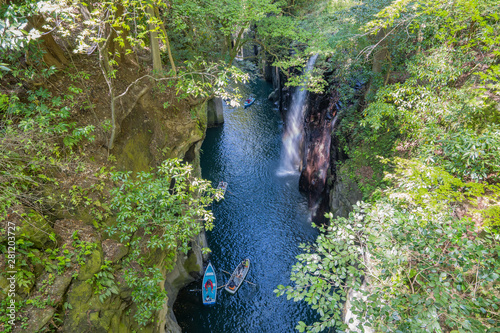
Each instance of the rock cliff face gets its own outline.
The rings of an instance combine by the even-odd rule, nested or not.
[[[348,158],[341,149],[338,140],[337,126],[345,112],[358,112],[361,106],[360,105],[363,98],[362,92],[363,84],[357,80],[354,87],[357,92],[355,96],[354,100],[350,101],[344,109],[341,104],[337,103],[339,111],[335,122],[332,127],[331,166],[331,175],[328,181],[328,195],[327,200],[329,204],[329,210],[333,215],[334,218],[339,217],[347,217],[357,202],[362,200],[362,193],[357,184],[350,176],[347,169],[344,165],[337,163],[344,161]],[[364,299],[363,296],[351,289],[347,293],[346,301],[344,305],[343,314],[343,321],[352,332],[361,332],[363,330],[368,333],[374,332],[370,327],[361,326],[356,314],[351,311],[353,299]],[[369,255],[364,258],[365,264],[369,265]],[[366,290],[366,280],[361,289]]]
[[[172,306],[179,290],[202,274],[203,262],[201,248],[206,246],[205,234],[201,234],[191,241],[191,250],[188,254],[176,253],[174,270],[168,272],[163,268],[161,285],[168,293],[168,300],[149,325],[140,328],[132,316],[136,307],[132,300],[132,291],[124,280],[120,262],[128,252],[128,247],[104,233],[87,211],[69,215],[68,211],[54,212],[50,221],[34,212],[28,213],[29,217],[13,221],[20,227],[25,239],[32,242],[31,251],[37,257],[47,259],[51,254],[45,250],[58,249],[56,254],[62,269],[45,266],[56,258],[30,268],[34,273],[30,283],[18,291],[18,301],[30,300],[31,304],[24,307],[27,320],[23,328],[19,322],[13,332],[34,332],[48,328],[65,332],[117,332],[121,333],[144,332],[182,332],[173,315]],[[127,171],[148,171],[165,159],[176,157],[193,164],[197,176],[201,175],[199,164],[200,149],[207,126],[207,103],[194,106],[175,104],[165,109],[164,104],[168,97],[156,95],[150,88],[132,90],[126,102],[131,103],[118,113],[117,122],[118,133],[115,146],[111,153],[117,158],[116,168]],[[103,300],[99,298],[100,292],[96,293],[95,274],[102,272],[108,260],[116,268],[112,273],[117,285],[117,292],[110,295]],[[160,267],[166,267],[167,251],[156,251],[148,257],[148,263]],[[68,258],[82,250],[75,247],[75,234],[86,247],[85,260],[78,264]],[[0,275],[0,302],[6,298],[9,282],[5,277]],[[96,162],[103,160],[107,154],[106,149],[97,147],[93,154]],[[0,271],[6,271],[6,261],[3,254],[0,258]],[[0,243],[6,242],[5,235],[0,234]],[[56,240],[49,237],[52,232],[56,235]],[[98,136],[96,142],[106,141]],[[106,223],[114,224],[111,217]],[[106,114],[107,110],[104,106],[101,111]]]
[[[321,218],[324,212],[326,204],[325,199],[328,193],[327,182],[327,178],[329,174],[332,136],[331,136],[333,121],[337,114],[336,97],[328,94],[321,95],[313,94],[309,94],[305,115],[304,164],[299,180],[299,189],[308,194],[309,204],[315,211],[321,208],[318,217]]]
[[[187,105],[178,105],[166,110],[162,106],[163,100],[148,92],[139,98],[133,110],[123,119],[121,127],[121,134],[118,138],[115,151],[120,165],[126,170],[141,171],[147,171],[152,166],[156,166],[163,160],[167,158],[179,158],[192,164],[195,169],[195,175],[201,176],[200,161],[200,150],[205,134],[208,123],[208,116],[213,116],[213,124],[223,123],[222,110],[222,103],[220,99],[220,109],[217,108],[217,101],[208,102],[212,109],[207,110],[207,103],[191,107]],[[194,280],[198,275],[202,274],[203,262],[201,248],[206,246],[205,234],[200,234],[192,243],[192,249],[187,256],[181,253],[177,254],[176,264],[172,272],[164,273],[164,287],[168,294],[168,300],[162,312],[157,315],[158,323],[148,328],[152,332],[181,332],[172,310],[174,301],[180,289]],[[136,329],[129,318],[126,322],[130,323],[128,328],[123,327],[125,317],[117,321],[121,326],[112,329],[118,328],[117,332],[131,332]],[[160,253],[155,261],[161,267],[165,255]]]
[[[207,126],[210,127],[217,126],[223,123],[224,122],[223,109],[223,102],[221,98],[211,98],[207,103]]]
[[[347,217],[352,210],[353,205],[362,200],[362,194],[356,182],[350,177],[346,168],[339,163],[348,159],[348,157],[343,151],[340,146],[337,130],[342,118],[349,112],[360,112],[361,107],[364,96],[364,85],[361,81],[356,80],[352,87],[356,92],[353,99],[344,106],[339,102],[336,105],[339,111],[332,130],[331,163],[331,177],[329,180],[329,203],[330,211],[334,217]]]
[[[194,280],[192,276],[193,272],[200,272],[202,265],[200,246],[204,242],[203,235],[193,241],[193,249],[188,255],[178,254],[177,263],[173,271],[163,275],[165,279],[164,286],[169,295],[168,302],[158,314],[155,322],[141,329],[131,317],[130,312],[135,306],[131,300],[131,291],[123,279],[122,271],[117,270],[114,274],[118,284],[118,294],[107,298],[102,302],[99,298],[100,294],[95,292],[95,287],[87,281],[93,278],[94,274],[98,273],[105,261],[110,261],[114,264],[120,264],[120,260],[127,254],[128,250],[125,246],[112,239],[102,239],[103,235],[94,227],[79,220],[64,219],[56,221],[52,230],[57,236],[58,244],[70,252],[79,251],[74,246],[74,234],[78,233],[79,241],[95,244],[83,264],[70,266],[62,274],[46,272],[42,273],[36,281],[31,299],[45,300],[50,299],[51,303],[43,307],[28,307],[29,318],[26,329],[19,326],[15,328],[14,332],[38,331],[51,321],[56,311],[55,305],[64,302],[69,305],[65,311],[61,328],[63,332],[132,332],[136,331],[147,332],[182,332],[174,319],[171,307],[178,291],[185,284]],[[152,264],[161,265],[165,258],[165,254],[158,251],[149,259]]]
[[[205,103],[195,106],[191,106],[186,103],[180,103],[166,109],[163,106],[165,99],[148,91],[138,99],[134,107],[121,121],[119,134],[116,141],[116,146],[113,151],[118,161],[118,167],[124,170],[137,171],[148,171],[150,167],[158,166],[165,158],[179,158],[194,165],[196,169],[199,164],[199,149],[204,139],[207,126],[207,104]]]
[[[332,212],[335,217],[347,217],[354,204],[362,199],[362,195],[356,183],[350,178],[345,169],[340,164],[348,158],[343,152],[339,145],[338,132],[338,127],[345,112],[356,112],[361,95],[359,95],[344,108],[339,100],[338,94],[334,89],[333,92],[322,94],[309,94],[305,114],[304,166],[299,179],[299,189],[308,194],[311,209],[316,222],[328,222],[323,219],[325,212]],[[356,82],[355,89],[360,90],[362,86],[360,82]]]
[[[154,96],[150,91],[140,96],[134,107],[123,120],[121,124],[121,132],[118,138],[115,150],[119,166],[125,170],[146,171],[152,166],[156,166],[163,160],[167,158],[179,158],[194,165],[196,176],[201,176],[199,162],[201,145],[205,136],[207,125],[207,107],[206,103],[191,107],[187,105],[179,105],[173,108],[165,110],[161,99]],[[122,289],[120,295],[107,303],[102,304],[97,300],[96,295],[92,296],[88,285],[77,283],[69,289],[68,296],[69,300],[75,299],[75,303],[84,306],[84,311],[78,306],[69,312],[69,319],[73,315],[74,319],[65,322],[71,332],[90,330],[94,332],[133,332],[139,329],[127,313],[134,305],[130,301],[131,290]],[[162,311],[158,313],[155,323],[144,328],[141,332],[181,332],[172,310],[175,299],[179,290],[191,282],[202,273],[203,263],[201,248],[206,246],[205,234],[201,234],[191,242],[192,249],[186,256],[182,253],[177,254],[175,268],[170,272],[163,271],[164,280],[163,285],[168,294],[168,299]],[[150,260],[159,267],[164,267],[166,252],[157,251]],[[99,315],[94,315],[95,320],[87,316],[88,310]]]
[[[273,92],[269,95],[269,99],[275,102],[278,106],[278,108],[284,120],[285,119],[286,111],[290,103],[292,90],[288,87],[285,87],[284,84],[286,80],[278,67],[272,66],[272,60],[263,60],[263,75],[265,80],[273,84]]]
[[[334,217],[347,217],[352,210],[352,208],[357,202],[362,200],[362,195],[356,183],[352,180],[349,177],[341,167],[336,172],[330,191],[329,196],[330,211]]]

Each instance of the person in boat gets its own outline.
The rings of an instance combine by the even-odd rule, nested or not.
[[[208,294],[205,299],[206,302],[208,302],[212,300]]]
[[[230,280],[232,281],[228,284],[228,287],[230,290],[234,290],[236,286],[235,282],[233,281],[235,280]]]
[[[238,278],[242,278],[242,274],[244,269],[243,266],[239,265],[241,266],[238,266],[237,276]]]
[[[213,290],[213,284],[212,280],[209,279],[205,284],[205,291],[208,291],[209,286],[212,292]]]

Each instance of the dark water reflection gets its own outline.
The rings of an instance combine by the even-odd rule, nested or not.
[[[300,253],[299,243],[314,241],[318,233],[310,224],[306,198],[298,192],[298,175],[278,176],[278,170],[282,148],[282,137],[283,126],[278,110],[267,98],[272,89],[264,80],[252,84],[252,92],[256,97],[255,103],[247,109],[225,107],[225,122],[223,126],[208,130],[206,139],[203,144],[201,162],[203,177],[216,184],[222,179],[229,183],[226,199],[212,206],[216,218],[214,230],[207,235],[211,253],[211,261],[216,269],[219,285],[225,284],[229,276],[220,270],[232,271],[243,258],[250,258],[251,266],[247,280],[257,283],[257,287],[245,283],[233,297],[220,289],[216,305],[208,307],[202,305],[200,292],[189,291],[200,288],[201,281],[189,286],[181,291],[174,306],[175,315],[184,332],[294,332],[298,320],[310,322],[315,318],[312,310],[302,302],[295,303],[283,297],[278,298],[272,291],[280,284],[289,284],[290,270],[296,261],[295,256]]]

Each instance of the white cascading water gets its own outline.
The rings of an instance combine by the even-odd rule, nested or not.
[[[304,133],[303,125],[304,119],[304,111],[306,98],[308,91],[302,86],[297,88],[293,96],[292,95],[291,108],[287,114],[286,129],[283,138],[284,153],[282,156],[281,165],[279,169],[279,174],[282,175],[299,173],[302,160],[302,153],[301,149]],[[316,54],[311,57],[308,62],[305,69],[305,73],[309,72],[313,67],[318,55]]]

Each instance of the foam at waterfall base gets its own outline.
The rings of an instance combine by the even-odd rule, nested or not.
[[[300,175],[300,171],[293,169],[282,167],[281,167],[277,170],[276,175],[280,177],[298,176]]]

